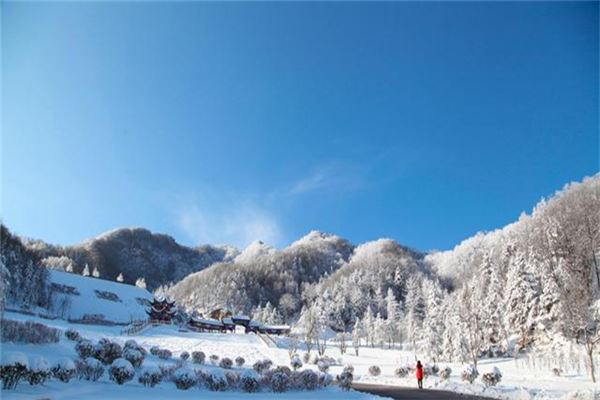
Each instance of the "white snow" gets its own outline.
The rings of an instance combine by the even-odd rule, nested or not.
[[[258,240],[253,242],[243,250],[243,252],[236,257],[234,261],[237,263],[246,264],[257,260],[261,258],[269,256],[275,253],[276,249],[261,241]]]
[[[26,367],[29,367],[28,359],[26,355],[22,352],[11,352],[5,353],[3,350],[2,359],[2,364],[3,366],[19,364]]]
[[[68,305],[62,318],[81,319],[87,314],[103,314],[106,320],[122,323],[147,318],[146,309],[137,299],[151,300],[152,296],[147,290],[134,286],[105,280],[98,278],[83,277],[81,275],[57,271],[50,271],[50,278],[53,283],[75,287],[80,295],[72,295],[61,293],[57,296],[68,298]],[[119,301],[115,301],[99,298],[95,290],[113,293],[118,296]]]
[[[36,356],[31,359],[30,365],[30,369],[34,372],[44,372],[49,370],[49,364],[45,357],[40,356]]]

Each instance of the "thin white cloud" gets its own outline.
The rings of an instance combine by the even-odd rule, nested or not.
[[[281,230],[279,222],[275,216],[257,206],[249,204],[235,205],[224,205],[202,206],[197,203],[183,208],[178,213],[178,227],[192,240],[198,244],[212,243],[231,244],[242,249],[255,240],[261,240],[275,246],[281,242]]]
[[[298,195],[318,190],[334,189],[343,192],[354,191],[360,189],[365,186],[364,173],[360,165],[332,163],[331,164],[323,165],[313,170],[312,173],[301,178],[293,184],[287,192],[288,195]]]

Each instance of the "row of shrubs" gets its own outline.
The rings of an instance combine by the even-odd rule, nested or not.
[[[60,339],[61,330],[39,323],[30,321],[21,322],[23,321],[8,320],[2,319],[0,324],[1,338],[1,342],[9,342],[39,344],[57,343]]]
[[[240,372],[231,370],[195,368],[179,364],[162,364],[157,367],[146,367],[138,370],[138,381],[145,386],[153,387],[164,381],[172,381],[178,389],[186,390],[196,386],[215,391],[238,389],[248,392],[255,392],[261,390],[271,390],[275,392],[282,392],[292,389],[313,390],[327,386],[332,383],[331,375],[311,370],[293,371],[288,366],[280,366],[270,369],[272,363],[268,360],[260,361],[260,373],[253,369]],[[93,358],[86,358],[73,361],[67,358],[59,360],[51,367],[43,357],[36,357],[30,362],[23,353],[9,353],[0,368],[0,375],[4,389],[14,389],[21,380],[26,380],[31,384],[41,384],[52,377],[66,383],[75,377],[95,382],[108,370],[109,379],[120,385],[133,380],[136,374],[134,366],[124,358],[115,359],[107,368],[100,360]]]
[[[430,376],[438,376],[444,380],[448,380],[452,372],[451,368],[447,366],[441,369],[436,364],[423,367],[425,377]],[[500,370],[495,366],[491,371],[482,375],[481,380],[487,386],[495,386],[501,381],[502,377]],[[461,373],[461,379],[466,382],[473,383],[479,375],[479,373],[476,367],[472,365],[467,365]],[[414,372],[415,368],[411,366],[404,366],[396,369],[394,374],[400,378],[406,378],[410,373]],[[381,373],[381,367],[374,365],[369,367],[368,371],[370,376],[379,376]]]

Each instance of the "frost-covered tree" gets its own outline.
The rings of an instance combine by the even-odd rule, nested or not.
[[[87,277],[91,275],[90,270],[88,265],[87,263],[82,271],[82,276],[83,276]]]
[[[92,272],[92,276],[96,278],[99,278],[100,277],[100,273],[97,267],[94,267],[93,271]],[[122,279],[122,276],[121,277]],[[117,278],[118,280],[118,277]]]
[[[118,276],[117,275],[116,281],[121,283],[124,282],[124,278],[121,272]]]
[[[146,289],[146,285],[145,278],[141,277],[137,279],[135,283],[135,286],[143,289]]]

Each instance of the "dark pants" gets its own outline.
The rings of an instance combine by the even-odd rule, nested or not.
[[[422,381],[423,383],[422,379],[418,379],[418,385],[419,389],[422,389],[423,388]]]

